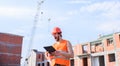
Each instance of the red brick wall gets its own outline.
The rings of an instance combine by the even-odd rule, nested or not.
[[[96,51],[95,46],[91,46],[91,53],[95,53]]]
[[[80,43],[77,49],[78,51],[79,49],[79,55],[83,54],[83,52],[82,45]]]
[[[81,55],[82,53],[82,45],[80,44],[78,44],[74,46],[74,56]],[[81,59],[77,57],[77,58],[74,59],[74,65],[77,66],[82,66],[83,65],[82,62],[83,64],[82,60],[83,59]]]
[[[75,56],[78,55],[82,54],[82,45],[80,44],[78,44],[74,46],[74,54]]]
[[[11,64],[16,64],[20,66],[21,55],[22,43],[23,38],[24,37],[15,35],[4,33],[0,33],[0,66],[15,66],[17,65],[13,65]]]
[[[89,51],[98,52],[104,52],[102,51],[110,52],[115,50],[114,46],[116,44],[117,49],[116,50],[117,50],[116,54],[118,54],[114,56],[117,56],[117,60],[116,58],[114,62],[110,62],[109,59],[109,58],[108,54],[104,56],[107,56],[103,59],[106,59],[106,65],[109,66],[116,66],[117,62],[118,64],[118,66],[120,65],[120,34],[116,34],[118,33],[114,34],[113,35],[113,39],[115,42],[116,43],[113,42],[113,44],[108,44],[107,39],[108,38],[105,38],[102,40],[104,45],[102,46],[103,45],[99,46],[99,45],[92,48],[92,46],[90,50],[90,44],[88,43],[87,47],[88,45],[87,51],[88,49],[88,53],[92,53]],[[74,46],[74,50],[75,56],[78,55],[82,55],[83,53],[82,45],[80,44]],[[83,66],[83,59],[81,58],[77,58],[79,59],[75,59],[75,66]],[[91,58],[90,57],[86,60],[88,60],[88,66],[91,66]],[[105,47],[105,48],[104,49],[104,47]],[[119,50],[118,51],[118,49],[119,49]]]
[[[98,52],[103,52],[104,50],[105,49],[101,46],[97,46],[95,48],[97,53]]]
[[[2,44],[1,42],[0,44],[0,50],[1,54],[2,52],[6,53],[8,50],[7,51],[7,46]]]
[[[78,63],[79,65],[77,66],[84,66],[83,63],[83,61],[84,63],[83,58],[82,58],[78,60],[79,62]],[[87,65],[90,66],[91,66],[91,58],[89,57],[87,57],[87,63],[88,61]]]
[[[83,60],[79,58],[75,59],[75,63],[74,61],[75,65],[76,66],[83,66]]]
[[[109,62],[109,57],[110,56],[106,55],[106,62],[107,66],[116,66],[115,62]]]
[[[78,44],[74,46],[74,53],[75,57],[77,55],[82,55],[83,53],[82,45],[80,44]],[[81,58],[77,58],[79,57],[75,58],[74,63],[75,66],[83,66],[83,59]],[[90,44],[88,42],[87,46],[87,50],[89,54],[90,52]],[[88,66],[91,66],[91,59],[89,58],[87,58]]]
[[[107,46],[106,49],[109,51],[114,50],[114,44],[111,44]]]
[[[118,61],[118,65],[120,65],[120,52],[115,53],[117,54],[117,58],[116,61]]]
[[[76,58],[74,61],[74,66],[77,66],[78,60]]]
[[[94,44],[94,47],[91,47],[91,52],[94,53],[99,52],[103,52],[104,51],[104,47],[100,46],[95,46]]]
[[[74,46],[74,51],[73,49],[74,53],[74,56],[76,56],[80,54],[80,44],[78,44]],[[78,58],[78,57],[74,59],[74,66],[79,66],[79,64],[80,60]]]
[[[91,66],[91,59],[92,58],[88,57],[88,66]]]
[[[2,66],[2,64],[6,66],[5,64],[21,64],[20,63],[21,56],[11,55],[4,54],[0,54],[0,66]],[[10,65],[6,65],[8,66]]]
[[[8,34],[0,33],[0,41],[13,44],[22,44],[22,38],[23,37],[14,35]]]
[[[12,48],[10,52],[10,53],[15,54],[21,54],[21,49],[22,49],[20,45],[20,47],[18,46],[14,47],[12,47]]]
[[[104,45],[106,49],[105,50],[105,51],[109,51],[114,50],[114,44],[109,44],[107,43],[107,39],[104,40]]]
[[[4,43],[6,44],[0,43],[0,52],[3,53],[10,53],[17,54],[21,54],[21,50],[22,48],[21,47],[23,46],[13,46],[10,44]],[[1,42],[1,41],[0,40],[0,42]]]
[[[45,57],[44,58],[44,53],[41,53],[37,54],[37,62],[41,62],[44,61]]]
[[[0,64],[5,64],[9,62],[7,61],[8,59],[8,55],[4,54],[0,54]]]
[[[88,43],[87,48],[89,55],[91,53],[90,44],[91,43]]]
[[[77,52],[75,51],[77,51],[76,46],[73,46],[74,57],[75,55],[76,57]]]
[[[120,34],[114,34],[115,41],[117,49],[118,48],[120,48]]]

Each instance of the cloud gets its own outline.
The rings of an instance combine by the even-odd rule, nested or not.
[[[84,6],[83,5],[80,9],[80,12],[83,12],[95,14],[96,14],[98,11],[99,15],[110,18],[111,17],[115,17],[113,18],[119,17],[120,13],[120,2],[118,1],[103,1],[105,2],[100,2],[94,3]]]
[[[113,18],[114,17],[115,18],[120,17],[119,14],[120,16],[120,2],[114,2],[111,6],[111,7],[108,11],[103,13],[102,15],[108,17],[109,18]]]
[[[8,32],[10,33],[20,35],[22,36],[29,35],[32,29],[30,28],[32,27],[26,26],[22,26],[18,27],[14,27],[16,28]]]
[[[70,19],[68,17],[64,16],[59,16],[58,18],[54,18],[54,22],[60,21],[60,22]]]
[[[33,15],[34,11],[28,8],[20,7],[16,7],[4,6],[0,6],[0,16],[14,17],[20,17],[18,18],[23,17],[27,15]]]
[[[93,12],[101,10],[102,11],[107,11],[111,9],[111,6],[112,8],[114,4],[115,6],[115,2],[99,2],[97,3],[93,3],[89,5],[84,6],[80,8],[80,11],[85,12],[83,11],[88,12]]]
[[[93,4],[91,0],[91,3],[82,5],[81,6],[79,9],[68,11],[68,13],[66,14],[71,15],[76,15],[80,13],[83,14],[85,13],[96,14],[99,16],[108,17],[108,18],[112,18],[115,17],[113,18],[119,17],[120,13],[120,2],[118,1],[107,1],[97,2],[93,2]],[[73,1],[68,1],[71,2],[80,2],[85,0],[71,0]]]
[[[72,1],[68,1],[67,3],[72,4],[80,4],[81,3],[82,4],[91,3],[91,1],[85,0],[70,0]]]
[[[70,10],[72,11],[68,11],[67,14],[68,15],[76,15],[80,12],[77,10]]]
[[[120,23],[119,21],[117,22],[106,22],[99,24],[100,25],[96,28],[99,30],[105,32],[110,32],[115,31],[117,31],[115,32],[120,31],[120,25],[119,27]]]

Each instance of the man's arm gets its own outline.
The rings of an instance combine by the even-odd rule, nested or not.
[[[53,59],[53,55],[48,52],[45,52],[45,57],[48,61],[49,60]]]
[[[68,41],[67,43],[68,53],[68,57],[73,58],[74,56],[74,54],[71,43]]]

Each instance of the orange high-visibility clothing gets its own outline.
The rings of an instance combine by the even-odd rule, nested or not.
[[[56,59],[52,59],[51,63],[52,61],[52,66],[54,66],[56,64],[60,64],[66,66],[70,66],[70,60],[69,59],[57,58]],[[63,40],[59,43],[61,44],[54,44],[53,47],[57,50],[61,50],[67,52],[68,52],[67,45],[68,40],[67,42],[67,40]]]

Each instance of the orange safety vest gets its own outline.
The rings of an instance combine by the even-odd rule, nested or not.
[[[56,64],[60,64],[66,66],[70,66],[70,60],[66,59],[58,58],[54,59],[51,60],[52,66],[54,66]],[[67,42],[67,40],[63,40],[59,43],[61,44],[56,44],[56,43],[52,46],[57,50],[61,50],[67,52],[68,52],[67,45],[68,40]]]

